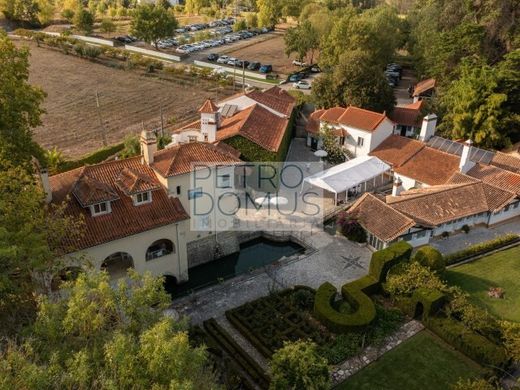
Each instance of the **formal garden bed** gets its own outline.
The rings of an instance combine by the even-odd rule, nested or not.
[[[422,331],[385,354],[379,359],[352,376],[335,389],[340,390],[371,390],[376,389],[399,390],[403,389],[412,390],[443,390],[448,389],[460,379],[470,379],[481,375],[483,370],[480,366],[457,351],[428,331]]]

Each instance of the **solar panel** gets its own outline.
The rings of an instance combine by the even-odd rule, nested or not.
[[[433,136],[427,143],[427,145],[435,149],[440,150],[453,155],[461,156],[463,149],[463,143],[457,142],[438,136]],[[492,160],[495,154],[494,152],[474,147],[473,146],[470,158],[470,160],[477,163],[489,164]]]
[[[232,117],[237,111],[239,106],[230,104],[226,104],[222,107],[221,112],[222,116],[227,117]]]

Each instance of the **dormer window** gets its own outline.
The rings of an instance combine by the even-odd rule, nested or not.
[[[153,200],[152,199],[151,193],[149,190],[148,192],[144,192],[135,194],[133,197],[134,205],[139,205],[149,203]]]
[[[110,202],[101,202],[90,206],[91,214],[93,216],[97,216],[107,214],[111,212]]]

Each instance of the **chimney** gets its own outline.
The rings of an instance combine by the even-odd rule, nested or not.
[[[151,165],[154,161],[154,154],[157,150],[157,139],[153,131],[149,131],[143,130],[141,133],[140,138],[141,152],[143,156],[143,160],[147,165]]]
[[[392,191],[392,196],[399,196],[403,189],[401,180],[399,177],[395,177],[393,184]]]
[[[215,105],[211,99],[208,99],[199,110],[199,112],[201,115],[201,132],[204,136],[204,141],[212,143],[216,141],[216,137],[217,131],[220,126],[220,114],[218,106]]]
[[[52,191],[50,187],[49,177],[49,173],[47,168],[42,168],[38,160],[33,156],[32,159],[33,168],[35,172],[45,194],[45,201],[48,205],[52,200]]]
[[[434,114],[429,114],[423,118],[422,126],[420,131],[419,140],[423,142],[427,142],[429,139],[435,135],[437,119],[437,116]]]
[[[461,173],[467,173],[471,168],[475,166],[474,162],[470,160],[472,149],[473,142],[472,141],[468,139],[464,144],[464,145],[461,157],[459,164],[459,169]]]

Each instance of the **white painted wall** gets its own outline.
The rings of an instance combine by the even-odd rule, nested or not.
[[[370,152],[377,148],[385,139],[392,135],[394,123],[386,117],[372,133],[371,141],[370,146]]]
[[[178,281],[183,281],[188,279],[188,268],[186,243],[186,232],[189,226],[189,221],[183,221],[176,224],[172,224],[150,230],[73,253],[65,257],[65,261],[71,265],[79,265],[77,259],[86,256],[87,260],[91,260],[95,269],[100,269],[103,262],[107,257],[117,252],[126,252],[132,256],[135,270],[140,273],[148,271],[155,276],[171,275],[176,277]],[[175,253],[147,261],[146,260],[146,251],[152,243],[161,239],[169,239],[175,244]]]
[[[520,215],[520,206],[519,201],[516,201],[511,204],[500,211],[500,212],[492,214],[489,219],[489,225],[492,225],[506,220]]]
[[[403,188],[406,190],[408,190],[415,187],[418,183],[413,179],[394,172],[394,177],[400,179],[402,183]]]
[[[154,57],[165,60],[172,61],[180,62],[181,58],[178,56],[168,54],[153,50],[150,50],[134,46],[129,45],[125,45],[125,50],[132,51],[130,52],[135,52],[146,55],[147,56]]]

